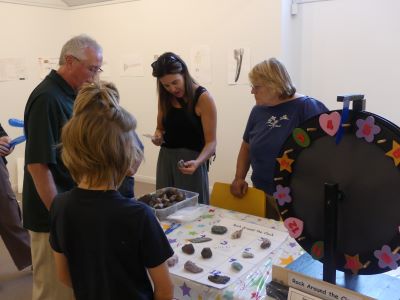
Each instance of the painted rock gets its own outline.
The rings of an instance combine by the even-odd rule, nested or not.
[[[199,273],[203,271],[203,269],[199,267],[193,262],[189,260],[184,264],[184,269],[192,273]]]
[[[232,233],[231,238],[234,239],[239,239],[241,236],[243,231],[243,227],[242,229],[236,231]]]
[[[211,258],[212,256],[212,252],[210,248],[208,247],[204,248],[203,248],[201,252],[201,256],[206,259]]]
[[[221,234],[221,235],[227,232],[227,228],[224,226],[214,225],[213,227],[212,225],[211,231],[212,233],[217,234]]]
[[[192,244],[186,244],[181,248],[183,252],[190,255],[194,253],[195,251],[195,250]]]
[[[190,242],[195,243],[201,243],[210,241],[213,239],[206,237],[199,237],[197,238],[189,239]]]
[[[242,254],[242,257],[245,258],[253,258],[254,256],[254,254],[246,251],[245,250]]]
[[[209,278],[208,279],[212,282],[218,284],[226,284],[228,281],[229,283],[230,277],[226,276],[218,275],[211,275],[207,277]]]
[[[271,241],[269,239],[265,238],[264,237],[263,241],[260,246],[262,249],[266,249],[270,247],[271,245]]]
[[[172,267],[176,265],[178,263],[179,259],[177,255],[175,254],[167,260],[167,263],[168,267]]]
[[[237,271],[241,271],[243,267],[239,262],[233,262],[231,265],[233,269]]]

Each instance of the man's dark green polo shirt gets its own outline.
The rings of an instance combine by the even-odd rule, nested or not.
[[[58,193],[70,190],[74,185],[72,178],[62,162],[59,148],[62,126],[72,117],[73,105],[76,94],[72,88],[56,71],[52,70],[48,76],[37,86],[31,94],[25,107],[24,122],[25,134],[27,138],[25,153],[25,166],[23,190],[23,217],[24,227],[32,231],[39,232],[49,232],[50,222],[49,213],[39,196],[37,192],[31,176],[26,168],[26,164],[38,163],[47,164],[54,178]]]

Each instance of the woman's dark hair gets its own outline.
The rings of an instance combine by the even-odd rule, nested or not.
[[[151,64],[153,70],[152,75],[157,78],[157,87],[159,98],[161,110],[165,118],[167,112],[172,106],[171,100],[173,99],[173,95],[168,92],[161,83],[160,80],[163,76],[171,74],[181,74],[184,79],[185,92],[187,107],[188,110],[193,110],[193,100],[195,92],[193,88],[193,83],[197,82],[192,78],[184,61],[177,55],[171,52],[166,52],[159,57],[156,61]]]

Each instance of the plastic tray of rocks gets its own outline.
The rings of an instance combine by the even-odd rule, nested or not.
[[[198,206],[198,198],[199,194],[195,192],[185,190],[172,187],[168,187],[157,190],[152,193],[144,195],[136,200],[141,201],[149,205],[152,209],[159,220],[165,220],[168,216],[185,207],[194,206]],[[163,194],[168,191],[175,191],[184,195],[184,199],[169,206],[165,208],[156,208],[152,207],[149,203],[149,198],[155,195],[159,195]]]

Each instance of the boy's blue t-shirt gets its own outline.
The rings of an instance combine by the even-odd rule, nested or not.
[[[161,264],[173,255],[173,251],[161,227],[151,210],[147,205],[133,199],[123,197],[119,192],[111,190],[107,191],[97,191],[75,188],[70,191],[57,195],[53,202],[50,212],[51,219],[50,244],[55,251],[64,254],[67,259],[76,300],[110,300],[153,299],[153,290],[145,268],[153,268]]]
[[[254,186],[264,191],[271,196],[274,191],[274,187],[273,178],[275,169],[276,159],[285,141],[295,128],[306,120],[321,113],[328,111],[324,104],[315,99],[305,96],[274,106],[268,106],[258,105],[254,106],[250,114],[244,134],[243,139],[250,147],[250,163],[253,171],[251,178]]]

